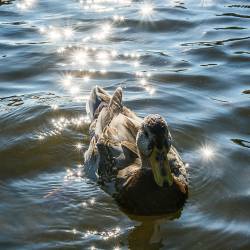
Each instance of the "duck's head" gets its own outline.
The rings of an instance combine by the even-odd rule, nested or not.
[[[162,188],[166,182],[170,187],[173,183],[173,177],[171,172],[167,155],[170,149],[171,145],[171,136],[166,122],[160,115],[154,114],[156,115],[148,115],[144,120],[138,132],[136,140],[137,145],[142,161],[142,167],[148,167],[152,168],[153,175],[156,183]]]

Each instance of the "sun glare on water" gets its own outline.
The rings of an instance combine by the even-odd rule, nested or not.
[[[200,152],[203,159],[207,160],[211,160],[213,159],[215,155],[214,151],[212,147],[207,145],[205,145],[201,147]]]
[[[18,8],[23,11],[26,11],[33,8],[36,4],[37,3],[36,0],[23,0],[17,3],[17,8]]]
[[[150,19],[152,16],[154,11],[154,7],[153,4],[149,3],[144,3],[141,5],[140,12],[142,19]]]

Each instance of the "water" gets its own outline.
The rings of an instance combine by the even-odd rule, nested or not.
[[[238,0],[154,1],[149,5],[136,1],[85,1],[47,0],[41,1],[21,0],[2,3],[0,7],[0,192],[0,249],[129,249],[250,249],[250,188],[249,184],[250,172],[250,31],[250,8],[249,1]],[[84,107],[91,88],[97,84],[112,92],[119,85],[124,87],[125,104],[142,116],[152,113],[161,113],[170,125],[175,144],[185,161],[189,163],[190,183],[190,197],[180,217],[174,220],[166,218],[149,218],[133,217],[122,212],[114,201],[94,183],[85,178],[82,172],[83,153],[88,146],[88,121]]]

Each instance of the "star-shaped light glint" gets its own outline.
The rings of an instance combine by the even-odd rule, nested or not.
[[[145,3],[142,4],[140,8],[140,13],[143,20],[150,20],[152,17],[154,11],[154,7],[153,4],[145,2]]]

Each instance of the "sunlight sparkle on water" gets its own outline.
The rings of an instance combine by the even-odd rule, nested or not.
[[[55,27],[50,27],[50,28],[47,32],[46,34],[51,41],[55,42],[61,40],[62,36],[62,35],[59,29]]]
[[[82,176],[80,172],[81,171],[77,171],[77,173],[75,170],[67,169],[66,171],[66,175],[64,176],[64,180],[65,182],[72,181],[80,182],[82,180]]]
[[[106,75],[107,71],[106,69],[102,69],[101,68],[100,73],[104,75],[105,73]]]
[[[74,35],[74,31],[73,28],[69,27],[57,27],[50,25],[49,27],[45,27],[43,26],[39,28],[39,32],[44,35],[48,37],[52,42],[56,42],[60,40],[68,40],[73,39]]]
[[[94,69],[90,69],[89,72],[92,73],[96,73],[96,70]]]
[[[133,61],[133,66],[135,67],[139,67],[140,64],[139,61],[135,61],[134,63]]]
[[[106,65],[110,63],[110,61],[109,54],[107,53],[108,52],[102,51],[98,53],[97,56],[97,62],[101,64]]]
[[[65,52],[65,48],[63,47],[61,47],[57,49],[57,53],[61,54],[61,53]]]
[[[211,160],[214,156],[214,152],[212,148],[210,147],[212,146],[204,145],[206,146],[202,146],[200,150],[201,153],[203,158],[206,160]]]
[[[217,2],[214,0],[201,0],[200,5],[201,3],[202,7],[208,7],[213,5]]]
[[[114,9],[113,5],[115,4],[120,6],[123,5],[127,5],[131,3],[131,0],[80,0],[79,2],[83,9],[88,11],[89,10],[97,12],[108,12],[114,11]]]
[[[118,54],[116,50],[112,50],[111,52],[111,56],[114,57],[116,57]]]
[[[121,229],[118,227],[114,228],[116,229],[112,229],[109,231],[105,231],[100,233],[103,240],[107,240],[111,238],[116,238],[120,233]]]
[[[88,55],[87,55],[86,51],[77,49],[78,50],[75,50],[72,54],[72,64],[76,64],[82,66],[86,64],[88,59]]]
[[[147,86],[146,85],[145,90],[151,95],[153,95],[155,93],[155,89],[151,87]]]
[[[144,78],[140,80],[140,84],[144,86],[147,84],[146,78],[145,80]]]
[[[81,89],[77,86],[72,86],[72,88],[71,86],[69,90],[71,95],[74,95],[79,94],[80,90]]]
[[[135,74],[137,77],[142,77],[143,76],[143,72],[136,71]]]
[[[146,19],[151,17],[153,13],[154,9],[154,6],[150,3],[143,3],[141,6],[140,10],[140,14],[141,14],[143,19]]]
[[[73,172],[69,169],[67,169],[66,172],[67,173],[66,177],[70,177],[73,176]]]
[[[78,177],[82,177],[82,173],[79,169],[79,172],[78,170],[76,174],[77,176]]]
[[[61,80],[61,83],[65,86],[70,86],[72,83],[72,76],[70,74],[66,74]]]
[[[57,104],[53,104],[52,106],[51,104],[51,108],[54,110],[57,110],[58,109],[58,105]]]
[[[123,22],[125,20],[124,16],[114,15],[113,18],[114,21],[117,22]]]
[[[66,39],[72,39],[72,38],[74,34],[74,30],[72,28],[68,27],[66,27],[65,29],[64,27],[63,33]]]
[[[80,143],[78,143],[74,146],[78,149],[76,150],[81,150],[83,147],[84,146]]]
[[[43,140],[45,137],[43,135],[39,135],[38,138],[39,140]]]
[[[17,3],[17,8],[19,8],[19,9],[24,11],[27,10],[31,9],[36,4],[36,0],[24,0],[22,1],[21,1]]]
[[[155,88],[150,88],[148,92],[149,92],[150,95],[153,95],[155,92]]]
[[[109,23],[105,23],[107,24],[103,24],[101,27],[101,30],[95,34],[94,33],[93,38],[97,39],[98,40],[103,40],[107,38],[111,33],[112,29],[112,25]]]
[[[87,207],[87,202],[83,202],[81,203],[82,207]]]
[[[89,82],[90,80],[90,76],[87,75],[83,77],[83,81],[85,82]]]
[[[78,127],[82,125],[83,124],[89,124],[90,122],[90,120],[88,116],[85,116],[81,115],[81,116],[68,119],[62,116],[63,117],[57,118],[53,118],[51,121],[53,128],[45,131],[46,132],[39,132],[35,138],[39,140],[43,140],[48,137],[54,136],[62,134],[62,133],[66,128],[70,126],[73,127]],[[79,146],[77,143],[76,147],[79,151],[83,146],[83,145],[79,143]]]
[[[111,31],[112,27],[111,24],[107,23],[102,26],[102,31],[106,33],[112,32]]]
[[[146,78],[141,78],[139,81],[140,85],[142,85],[147,92],[151,95],[152,95],[154,94],[156,90],[155,88],[150,86]],[[136,76],[140,77],[144,75],[142,72],[136,72]]]
[[[44,26],[40,26],[42,27],[39,27],[39,31],[42,35],[43,34],[46,32],[46,28]]]
[[[91,205],[95,204],[95,198],[91,198],[89,201]]]
[[[105,241],[111,239],[111,238],[115,238],[120,235],[121,230],[118,226],[117,228],[111,229],[108,231],[100,231],[102,232],[95,230],[88,230],[84,233],[83,237],[85,238],[100,237],[100,239],[105,240]],[[118,248],[112,248],[114,249],[118,249],[120,248],[118,246],[115,247],[118,247]]]

